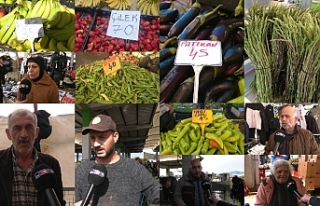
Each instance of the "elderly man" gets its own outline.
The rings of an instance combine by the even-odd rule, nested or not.
[[[311,132],[302,128],[297,125],[298,118],[296,115],[295,109],[289,105],[284,105],[279,113],[280,119],[281,128],[284,132],[284,137],[283,141],[280,145],[277,153],[281,154],[290,155],[292,154],[299,155],[320,154],[320,150],[314,137]],[[271,135],[267,144],[265,148],[265,154],[270,155],[268,154],[273,154],[273,150],[275,147],[276,142],[275,141],[275,132]]]

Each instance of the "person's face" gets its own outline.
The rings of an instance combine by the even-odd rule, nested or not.
[[[35,78],[39,77],[40,73],[40,68],[38,64],[34,62],[29,62],[27,66],[28,68],[28,72],[30,79],[37,79]]]
[[[200,161],[193,161],[192,163],[191,161],[191,166],[190,170],[192,174],[193,177],[196,178],[200,178],[202,171],[202,167]]]
[[[35,140],[38,136],[39,130],[31,113],[25,116],[22,116],[17,114],[13,114],[10,121],[11,123],[10,128],[6,129],[6,133],[9,140],[11,140],[13,144],[14,150],[17,154],[27,155],[28,153],[32,152],[34,145]]]
[[[112,156],[115,151],[115,143],[117,142],[118,138],[118,133],[110,130],[103,132],[102,132],[91,130],[90,132],[90,136],[91,144],[94,149],[97,158],[101,158],[104,159]]]
[[[288,167],[284,165],[283,166],[279,166],[276,170],[274,175],[277,182],[281,184],[282,184],[288,181],[290,175],[290,171]]]
[[[280,114],[280,117],[281,125],[285,130],[292,129],[295,127],[297,121],[297,117],[295,117],[295,113],[294,108],[290,107],[287,107],[283,108]]]

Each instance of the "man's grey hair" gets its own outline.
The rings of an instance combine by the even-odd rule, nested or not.
[[[37,128],[37,118],[36,114],[26,109],[18,109],[14,110],[10,115],[9,113],[8,120],[8,127],[10,130],[11,126],[11,119],[13,115],[17,115],[23,117],[31,114],[34,120],[35,125]]]
[[[280,159],[275,160],[273,164],[270,167],[271,173],[274,175],[278,167],[279,168],[281,166],[287,166],[289,171],[290,171],[290,173],[291,175],[293,170],[295,169],[293,167],[290,163],[290,162],[284,159],[282,159],[278,158]]]

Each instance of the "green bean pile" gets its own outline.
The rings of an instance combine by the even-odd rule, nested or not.
[[[76,99],[76,103],[86,103],[84,104],[93,103],[152,103],[159,102],[159,77],[157,74],[150,72],[143,68],[138,67],[138,66],[123,62],[121,64],[121,69],[116,72],[115,75],[105,75],[102,66],[103,60],[97,61],[90,64],[82,65],[77,69],[75,82],[76,86],[76,90],[75,95]]]

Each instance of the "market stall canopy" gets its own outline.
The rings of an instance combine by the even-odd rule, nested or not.
[[[160,168],[165,168],[163,169],[171,168],[169,169],[178,168],[182,168],[182,156],[180,155],[161,155],[160,158]]]
[[[82,136],[81,132],[83,127],[82,113],[84,109],[90,109],[92,112],[92,116],[99,114],[105,114],[111,116],[115,122],[117,126],[118,131],[120,135],[119,141],[123,146],[129,153],[139,153],[143,151],[143,149],[152,149],[156,147],[159,143],[160,136],[159,127],[159,108],[158,104],[114,104],[110,105],[106,104],[92,104],[88,105],[84,104],[76,104],[75,108],[75,112],[76,152],[81,152]]]

